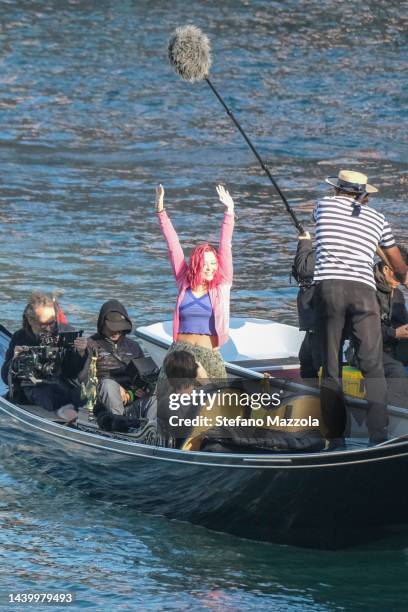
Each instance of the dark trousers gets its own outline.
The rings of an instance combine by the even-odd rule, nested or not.
[[[124,415],[124,405],[121,396],[119,383],[112,379],[108,378],[104,378],[99,382],[97,392],[98,400],[105,410],[113,414],[120,415]]]
[[[53,383],[47,384],[41,383],[31,387],[24,387],[24,395],[27,401],[31,403],[42,407],[47,411],[52,412],[57,410],[64,405],[72,403],[77,407],[80,403],[80,395],[78,390],[70,387],[62,382],[60,383]]]
[[[320,368],[322,364],[319,333],[312,331],[307,331],[304,338],[299,351],[300,371],[301,378],[317,382],[318,374]]]
[[[383,356],[384,371],[388,388],[389,402],[394,405],[406,407],[408,406],[408,375],[405,369],[403,362],[394,357],[395,351],[390,352],[384,351]]]
[[[322,358],[321,341],[319,331],[307,331],[304,338],[299,351],[300,372],[301,378],[314,385],[318,383],[318,377],[319,371],[322,365]],[[341,377],[343,358],[343,347],[344,341],[347,336],[342,339],[339,354],[339,378]]]
[[[393,357],[400,362],[405,366],[408,366],[408,340],[403,339],[405,340],[399,340],[392,353]]]
[[[385,439],[387,422],[386,401],[387,390],[384,375],[381,325],[379,307],[375,290],[360,282],[340,280],[324,280],[318,284],[316,290],[316,301],[318,324],[320,330],[323,368],[321,395],[322,416],[326,429],[326,438],[343,437],[346,424],[346,413],[341,383],[339,379],[339,352],[345,327],[353,340],[362,373],[365,378],[368,406],[367,425],[371,442],[376,442]]]

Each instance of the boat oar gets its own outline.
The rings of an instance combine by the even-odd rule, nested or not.
[[[190,83],[205,80],[240,132],[279,195],[298,232],[303,234],[304,230],[296,215],[267,166],[246,133],[209,78],[209,73],[212,61],[211,58],[211,48],[209,39],[200,29],[195,26],[182,26],[177,28],[170,38],[168,50],[170,63],[182,79]]]

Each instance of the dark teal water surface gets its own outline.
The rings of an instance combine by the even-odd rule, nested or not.
[[[195,23],[210,35],[214,53],[213,80],[253,139],[305,225],[310,228],[310,215],[315,199],[327,191],[323,179],[343,167],[364,171],[380,191],[372,203],[387,215],[399,240],[406,241],[406,197],[408,180],[407,3],[394,0],[371,0],[367,2],[235,0],[190,2],[154,0],[67,0],[27,1],[0,0],[0,225],[3,234],[0,267],[2,322],[14,330],[18,326],[24,304],[31,289],[62,290],[62,304],[71,321],[92,332],[100,304],[113,296],[124,301],[137,325],[170,318],[175,291],[154,213],[154,187],[160,180],[166,187],[167,205],[188,252],[199,239],[216,240],[223,210],[216,197],[215,183],[225,182],[236,200],[237,220],[234,242],[235,280],[232,297],[232,315],[267,317],[294,324],[296,287],[288,281],[297,236],[273,191],[244,142],[204,82],[188,86],[167,66],[167,37],[178,24]],[[407,578],[408,535],[396,534],[384,541],[339,552],[310,551],[244,541],[173,521],[140,515],[120,507],[88,499],[70,486],[48,480],[30,466],[29,457],[2,458],[0,479],[2,591],[58,589],[75,591],[77,608],[132,610],[403,610],[408,607]]]

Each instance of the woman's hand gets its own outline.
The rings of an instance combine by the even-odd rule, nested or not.
[[[220,201],[224,204],[228,212],[232,214],[234,211],[234,203],[232,198],[227,190],[221,185],[217,185],[216,188]]]
[[[197,382],[203,386],[207,385],[209,380],[209,377],[205,369],[199,361],[196,361],[197,366],[197,371],[196,378]]]
[[[156,209],[158,213],[162,212],[164,209],[164,189],[161,183],[156,188]]]

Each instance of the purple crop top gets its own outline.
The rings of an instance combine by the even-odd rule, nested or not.
[[[179,309],[179,318],[180,322],[179,333],[192,334],[216,335],[214,313],[208,293],[199,298],[194,296],[190,288],[188,288]]]

